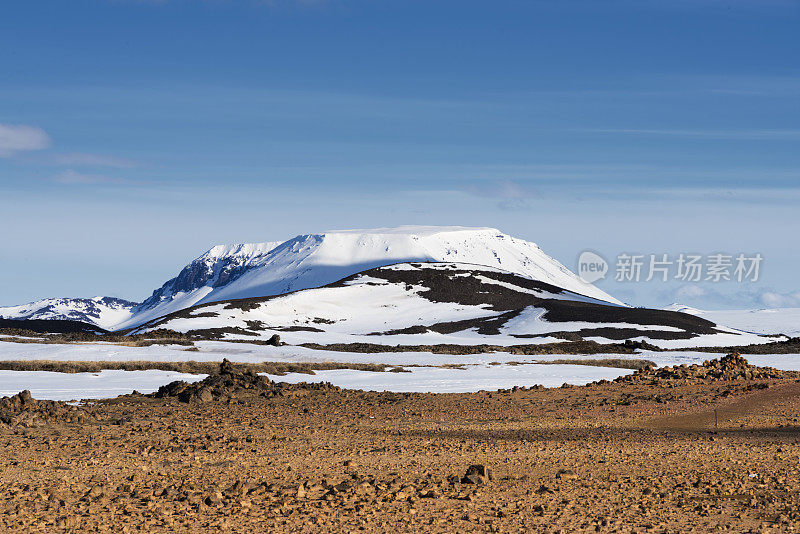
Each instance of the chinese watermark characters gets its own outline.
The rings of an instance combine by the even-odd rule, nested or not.
[[[763,258],[761,254],[747,255],[743,253],[735,254],[718,253],[706,255],[680,253],[677,257],[672,257],[667,254],[630,254],[622,253],[617,258],[615,273],[615,280],[619,282],[633,282],[657,280],[666,282],[672,279],[685,282],[719,282],[723,281],[758,282]]]
[[[683,282],[758,282],[761,272],[763,257],[760,253],[750,254],[741,253],[735,254],[717,253],[705,255],[699,254],[682,253],[675,255],[665,254],[645,254],[623,253],[617,256],[613,272],[615,281],[622,282],[678,281]],[[593,283],[610,275],[611,265],[597,252],[586,250],[579,255],[577,274],[584,282]]]

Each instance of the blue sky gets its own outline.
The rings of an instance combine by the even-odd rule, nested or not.
[[[800,195],[800,3],[768,0],[507,1],[503,2],[295,0],[11,1],[5,4],[0,22],[0,265],[0,306],[51,296],[114,295],[140,301],[187,262],[216,243],[273,240],[326,229],[421,224],[492,226],[535,242],[572,269],[580,251],[592,248],[612,260],[620,253],[762,253],[762,279],[756,284],[597,283],[608,291],[637,305],[663,305],[676,300],[702,307],[800,306],[797,202]]]

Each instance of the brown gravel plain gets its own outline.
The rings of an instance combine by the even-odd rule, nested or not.
[[[734,360],[691,369],[645,370],[628,379],[579,387],[521,389],[467,394],[406,394],[348,391],[326,386],[280,386],[230,369],[191,390],[180,384],[163,390],[162,397],[133,395],[74,408],[58,403],[44,403],[22,396],[0,401],[0,532],[723,532],[792,532],[800,526],[800,383],[796,374],[761,371]]]

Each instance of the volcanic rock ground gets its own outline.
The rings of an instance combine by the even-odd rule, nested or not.
[[[177,382],[154,396],[132,395],[80,407],[82,418],[52,416],[71,413],[23,396],[5,401],[4,410],[34,414],[0,423],[0,532],[598,532],[792,532],[800,522],[800,385],[797,373],[756,370],[735,356],[703,366],[639,371],[633,379],[554,389],[534,388],[464,394],[407,394],[349,391],[327,386],[276,385],[230,366],[189,389]]]

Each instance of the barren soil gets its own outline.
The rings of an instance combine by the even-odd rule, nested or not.
[[[234,378],[216,378],[191,390],[176,385],[164,390],[165,397],[126,396],[74,409],[45,403],[39,418],[35,401],[24,398],[6,399],[6,410],[33,410],[0,424],[0,532],[358,532],[631,532],[792,531],[800,521],[800,386],[795,375],[726,379],[706,370],[679,370],[661,377],[645,371],[626,381],[553,389],[524,389],[466,394],[416,394],[370,393],[320,386],[257,386],[231,389]],[[186,403],[167,393],[180,390]]]

